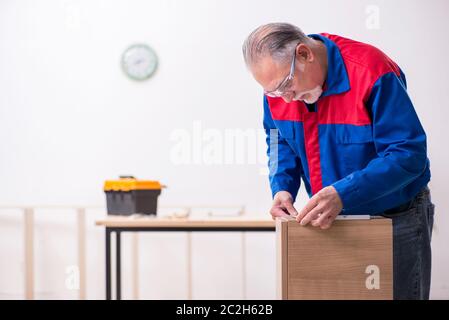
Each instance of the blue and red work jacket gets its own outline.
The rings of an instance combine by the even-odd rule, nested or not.
[[[282,98],[264,97],[264,127],[267,134],[269,177],[273,197],[279,190],[289,191],[295,200],[302,180],[310,197],[325,187],[331,185],[335,187],[343,203],[343,214],[368,214],[375,215],[411,200],[431,179],[426,147],[426,135],[406,90],[406,79],[401,69],[385,54],[373,46],[338,36],[325,33],[310,35],[312,38],[323,41],[327,48],[328,72],[322,95],[315,104],[308,105],[300,101],[285,102]]]

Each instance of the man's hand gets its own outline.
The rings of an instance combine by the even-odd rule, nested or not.
[[[313,226],[323,229],[328,229],[341,211],[343,207],[341,199],[336,190],[332,185],[324,188],[314,195],[302,209],[296,219],[301,225],[306,226],[310,221]]]
[[[288,216],[296,217],[298,214],[296,210],[293,205],[293,199],[290,193],[286,191],[280,191],[275,194],[275,195],[270,213],[272,216],[273,220],[277,217],[290,217]]]

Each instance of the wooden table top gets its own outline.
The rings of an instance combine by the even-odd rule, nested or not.
[[[270,218],[272,217],[268,214],[265,216],[245,215],[241,216],[227,217],[184,218],[176,217],[161,217],[138,215],[140,216],[113,216],[111,215],[96,221],[97,226],[124,228],[139,228],[144,227],[171,228],[237,228],[241,227],[246,228],[275,228],[275,221]]]

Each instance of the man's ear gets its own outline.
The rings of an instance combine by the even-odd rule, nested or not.
[[[296,48],[296,56],[300,61],[305,63],[308,62],[312,62],[314,59],[314,55],[311,49],[308,45],[304,44],[299,44]]]

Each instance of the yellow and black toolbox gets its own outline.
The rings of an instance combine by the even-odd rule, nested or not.
[[[137,213],[140,214],[157,215],[157,203],[158,197],[161,193],[161,189],[166,186],[161,185],[159,181],[145,180],[139,180],[132,176],[120,176],[120,180],[107,180],[104,184],[104,191],[106,195],[107,205],[107,213],[110,215],[129,215]]]

